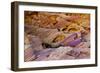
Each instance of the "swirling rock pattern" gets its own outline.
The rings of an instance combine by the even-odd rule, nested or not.
[[[25,46],[24,54],[24,58],[25,62],[32,61],[41,61],[58,60],[63,60],[80,59],[89,59],[90,57],[90,49],[91,51],[90,42],[90,14],[72,13],[63,13],[57,12],[59,13],[51,12],[39,12],[25,11],[24,16],[25,14],[25,35],[24,48]]]

